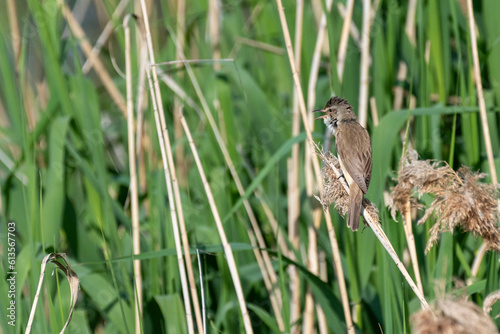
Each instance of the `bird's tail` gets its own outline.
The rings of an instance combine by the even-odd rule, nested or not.
[[[350,185],[349,204],[347,219],[347,226],[351,228],[353,231],[357,231],[359,227],[360,222],[361,210],[363,198],[363,193],[359,186],[354,182]]]

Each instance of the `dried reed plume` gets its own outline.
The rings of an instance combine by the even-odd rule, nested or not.
[[[332,167],[333,165],[337,170],[341,170],[340,164],[337,158],[329,152],[324,152],[320,147],[316,146],[316,150],[317,154],[321,159],[324,165],[321,171],[321,173],[323,180],[323,188],[319,197],[316,197],[322,205],[325,210],[328,210],[333,203],[335,208],[339,213],[340,215],[345,216],[348,210],[349,200],[349,195],[342,184],[341,178],[337,177]],[[364,198],[363,201],[363,206],[377,222],[379,221],[378,214],[378,210],[368,199]]]
[[[488,244],[489,249],[496,250],[500,255],[500,232],[498,224],[499,214],[498,202],[499,196],[497,184],[484,184],[477,182],[487,176],[482,173],[472,173],[468,167],[462,167],[456,172],[449,167],[445,162],[426,160],[418,160],[418,153],[412,149],[407,155],[403,165],[398,173],[397,184],[392,190],[389,205],[394,220],[397,211],[405,214],[405,203],[410,199],[412,207],[423,207],[412,196],[414,190],[420,196],[425,193],[431,194],[436,197],[417,224],[422,224],[433,215],[436,219],[436,223],[430,230],[430,236],[426,248],[426,253],[438,240],[441,233],[452,230],[457,226],[482,237]]]
[[[423,309],[411,316],[412,327],[414,334],[432,334],[436,333],[447,334],[460,334],[473,333],[475,334],[498,333],[496,326],[487,314],[485,314],[481,308],[475,304],[469,301],[457,299],[453,299],[448,297],[441,300],[437,300],[430,310]]]

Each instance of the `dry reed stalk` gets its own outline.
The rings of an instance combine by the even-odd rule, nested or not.
[[[301,85],[298,71],[295,63],[294,56],[294,52],[292,46],[290,35],[287,23],[286,18],[281,0],[276,0],[278,10],[281,24],[286,46],[288,56],[295,87],[298,92],[299,104],[299,108],[301,115],[303,124],[307,137],[309,145],[312,145],[314,148],[314,142],[312,136],[311,130],[309,125],[304,96]],[[318,183],[318,187],[321,189],[323,185],[322,184],[321,173],[319,163],[317,159],[311,154],[311,158],[313,165],[313,169]]]
[[[223,226],[210,186],[206,177],[195,145],[188,126],[183,115],[179,115],[184,130],[188,139],[189,144],[201,178],[205,189],[206,194],[221,240],[233,281],[242,315],[246,333],[253,333],[249,315],[247,310],[239,276],[237,270],[236,265],[230,244],[228,242]]]
[[[60,6],[62,13],[66,20],[70,28],[77,40],[79,40],[81,47],[85,54],[93,63],[96,72],[104,86],[119,109],[126,118],[127,113],[127,109],[125,101],[121,93],[117,88],[104,66],[97,56],[91,58],[92,52],[92,47],[86,37],[85,33],[78,22],[74,17],[71,11],[66,4],[62,0],[58,0],[58,5]]]
[[[427,65],[429,65],[430,58],[431,42],[430,40],[427,40],[425,44],[424,58],[426,62]]]
[[[319,227],[322,215],[321,208],[315,203],[318,208],[314,208],[312,213],[313,217],[313,224],[309,224],[308,229],[308,249],[307,266],[309,271],[314,275],[319,276],[319,264],[318,259],[317,238],[316,231]],[[303,321],[303,333],[306,334],[314,332],[314,312],[315,304],[310,284],[308,285],[306,293],[305,302]]]
[[[178,186],[175,176],[175,169],[168,133],[164,116],[163,106],[161,102],[161,95],[155,63],[154,53],[149,25],[145,0],[140,0],[141,9],[143,20],[150,62],[152,64],[147,72],[148,79],[151,92],[151,96],[162,159],[171,213],[174,238],[184,300],[186,314],[186,318],[189,334],[194,333],[194,326],[191,312],[190,299],[180,239],[177,212],[180,208],[180,215],[182,215],[182,207],[180,203],[180,198]]]
[[[14,54],[14,64],[16,71],[19,70],[19,60],[21,48],[21,36],[19,32],[19,29],[17,17],[16,3],[15,0],[7,0],[7,4],[8,16],[10,28],[12,45]]]
[[[299,164],[300,144],[295,144],[292,148],[292,155],[289,167],[291,167],[290,177],[288,185],[288,192],[291,196],[288,200],[288,237],[295,251],[299,250],[300,244],[299,224],[300,210],[299,170]],[[290,303],[290,324],[293,324],[290,330],[292,334],[300,333],[300,325],[298,322],[301,316],[301,299],[300,278],[297,269],[293,266],[289,267],[290,281],[290,290],[291,296]],[[304,4],[302,0],[296,0],[295,33],[295,53],[294,60],[297,65],[298,76],[300,73],[302,35]],[[298,91],[294,88],[292,112],[293,117],[292,122],[292,136],[298,135],[300,131],[300,115],[298,103]],[[295,254],[292,255],[292,260],[296,260]]]
[[[408,199],[405,206],[404,219],[403,223],[411,260],[414,272],[417,286],[423,296],[423,287],[420,274],[419,267],[418,259],[416,249],[415,240],[412,229],[411,205],[411,201]]]
[[[212,58],[216,60],[221,59],[220,44],[220,22],[219,18],[220,14],[220,0],[208,0],[208,16],[207,21],[209,38],[212,48]],[[214,71],[220,71],[221,67],[220,63],[214,62]]]
[[[403,213],[403,224],[411,261],[415,276],[417,286],[423,295],[423,287],[420,274],[416,249],[415,240],[412,229],[411,206],[411,202],[409,197],[405,204]],[[401,110],[403,103],[404,91],[403,87],[396,85],[394,89],[394,95],[393,110]],[[399,83],[406,81],[407,71],[407,67],[405,63],[400,61],[397,76]],[[411,149],[412,146],[410,142],[406,143],[406,138],[407,136],[406,131],[401,130],[400,134],[403,146],[407,145],[405,150]],[[406,155],[407,150],[402,156],[400,166],[401,167],[407,162]]]
[[[348,202],[349,187],[342,175],[337,158],[332,155],[326,156],[318,146],[316,151],[324,163],[323,174],[325,177],[325,187],[319,199],[325,209],[333,203],[338,211],[343,215],[347,212]],[[378,220],[377,209],[366,199],[364,198],[362,214],[365,220],[388,253],[421,303],[422,308],[428,308],[429,306],[423,295],[417,287],[395,251],[391,243],[382,228]],[[334,230],[329,229],[330,233]]]
[[[130,29],[128,25],[130,17],[128,14],[124,19],[123,24],[125,39],[125,57],[126,79],[127,113],[127,123],[129,166],[130,180],[131,213],[132,227],[133,254],[136,255],[140,254],[140,237],[139,214],[137,179],[136,166],[136,157],[134,135],[134,123],[132,89],[132,73],[130,55]],[[135,334],[141,334],[141,321],[143,309],[142,277],[141,272],[141,265],[140,260],[133,260],[134,273],[135,305]]]
[[[94,58],[98,56],[102,47],[112,33],[114,29],[114,23],[123,13],[129,1],[130,0],[121,0],[113,12],[112,17],[108,22],[98,38],[93,48],[92,47],[92,52],[90,56],[89,55],[82,67],[82,73],[87,74],[91,70],[94,63],[95,62]]]
[[[314,108],[316,98],[315,93],[315,89],[317,82],[319,69],[320,65],[321,55],[322,46],[324,42],[326,34],[326,13],[322,13],[318,30],[316,42],[311,63],[310,75],[309,76],[307,94],[307,110],[313,110]],[[327,12],[330,13],[333,2],[333,0],[326,0],[326,6]],[[309,121],[313,127],[312,117],[313,118],[311,113],[309,116]]]
[[[378,111],[376,103],[376,98],[374,97],[370,97],[369,101],[370,103],[370,107],[373,124],[376,128],[378,126],[379,122]]]
[[[411,44],[414,46],[416,45],[415,23],[415,19],[417,0],[409,0],[408,4],[408,8],[406,18],[405,27],[405,31]]]
[[[394,96],[393,109],[396,110],[401,110],[403,105],[404,92],[404,88],[400,84],[405,81],[407,76],[407,65],[402,61],[400,61],[398,70],[397,75],[398,84],[394,87]]]
[[[488,242],[483,242],[476,254],[473,263],[471,267],[471,275],[474,279],[476,277],[480,267],[483,258],[486,252],[489,248]],[[468,285],[469,285],[473,283],[473,279],[471,279],[467,281]]]
[[[371,0],[363,0],[363,15],[361,56],[360,84],[359,101],[358,113],[359,123],[366,128],[367,120],[369,85],[369,73],[370,51],[370,40],[371,18]]]
[[[352,16],[351,18],[350,27],[349,33],[350,31],[351,36],[353,39],[358,48],[361,48],[361,43],[360,34],[358,29],[352,20]],[[345,20],[347,14],[346,9],[342,2],[337,3],[337,8],[343,20]]]
[[[349,306],[349,302],[342,265],[341,261],[340,252],[335,232],[330,215],[329,210],[325,210],[325,215],[327,227],[330,243],[332,247],[332,251],[334,262],[334,269],[336,273],[339,285],[339,289],[341,294],[341,300],[343,308],[346,325],[348,329],[348,333],[351,334],[355,333],[354,326],[352,322],[351,311]]]
[[[179,222],[182,244],[184,252],[186,268],[196,322],[199,331],[203,328],[204,332],[206,329],[203,323],[199,302],[198,294],[191,258],[189,246],[189,242],[180,200],[179,184],[176,182],[174,190],[178,195],[177,207],[179,211]],[[177,0],[177,32],[176,37],[177,41],[176,45],[182,52],[176,51],[176,60],[180,60],[182,54],[184,54],[185,36],[185,15],[186,5],[185,0]],[[184,149],[183,145],[178,145],[176,149],[175,159],[180,171],[180,182],[186,183],[187,173],[187,162],[184,157]],[[176,140],[181,140],[183,132],[182,126],[178,117],[174,117],[174,135]],[[174,96],[174,115],[178,115],[181,112],[182,104],[177,95]],[[183,74],[181,71],[178,76],[183,79]],[[178,68],[182,67],[182,64],[178,63]]]
[[[493,153],[492,149],[490,133],[486,112],[486,107],[484,97],[481,77],[480,66],[477,47],[476,28],[472,4],[472,0],[467,0],[469,28],[473,61],[473,74],[477,92],[482,126],[483,134],[492,183],[497,184],[498,182]],[[477,271],[471,273],[474,277],[477,276]],[[477,262],[480,264],[483,258],[479,258]],[[475,268],[479,269],[479,265]],[[481,254],[485,253],[478,253]]]
[[[318,319],[318,324],[319,334],[327,334],[328,332],[328,328],[327,324],[326,317],[322,308],[318,303],[316,306],[317,317]],[[319,273],[320,279],[326,283],[327,282],[328,282],[327,272],[327,268],[326,255],[324,251],[319,251]]]
[[[145,40],[145,34],[141,29],[142,25],[136,23],[137,39],[138,57],[139,65],[138,63],[136,102],[137,125],[136,144],[136,149],[138,157],[139,183],[139,188],[141,192],[145,192],[147,187],[146,174],[146,169],[144,147],[145,143],[144,142],[145,138],[143,137],[144,119],[144,112],[147,106],[147,96],[145,90],[145,83],[147,63],[147,46]],[[144,201],[145,207],[150,202],[146,198]]]
[[[186,5],[185,0],[176,0],[177,8],[177,13],[176,17],[177,21],[176,28],[176,35],[177,41],[176,45],[184,52],[186,35],[185,28],[185,17]],[[178,145],[175,153],[176,162],[177,166],[182,166],[185,168],[181,168],[179,179],[181,180],[180,183],[186,185],[187,169],[186,162],[184,158],[184,149],[183,145]],[[174,134],[176,141],[182,137],[183,130],[178,118],[174,116]],[[174,97],[174,115],[179,114],[183,105],[176,94]],[[179,78],[181,81],[184,77],[182,72],[179,72]],[[179,52],[176,51],[176,60],[180,60]],[[177,68],[180,69],[183,64],[178,64]]]
[[[352,16],[354,4],[354,0],[347,0],[347,7],[345,11],[344,19],[342,28],[338,54],[337,63],[337,71],[340,83],[342,81],[345,64],[347,48],[350,29],[351,31]]]
[[[298,225],[300,202],[300,195],[298,185],[298,155],[296,161],[293,156],[294,152],[294,148],[292,148],[292,158],[287,159],[287,181],[288,185],[287,192],[288,218],[288,236],[292,249],[288,254],[289,258],[296,262],[297,258],[293,250],[297,250],[300,246],[298,229]],[[298,269],[294,266],[289,266],[287,269],[290,281],[289,288],[291,296],[290,299],[290,323],[293,323],[293,320],[300,316],[300,279]]]

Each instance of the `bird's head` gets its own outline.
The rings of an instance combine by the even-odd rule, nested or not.
[[[341,121],[347,117],[355,116],[353,112],[352,113],[352,108],[348,101],[339,97],[331,97],[323,109],[314,110],[313,112],[320,112],[325,113],[315,119],[323,119],[325,124],[332,130],[334,131],[337,126],[337,122]]]

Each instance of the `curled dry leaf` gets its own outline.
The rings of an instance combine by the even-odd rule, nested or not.
[[[491,312],[493,304],[495,304],[500,298],[500,290],[496,290],[488,295],[485,299],[483,303],[483,311],[487,314]],[[495,316],[495,320],[496,319],[500,317],[500,314],[499,314]]]
[[[79,287],[79,280],[77,275],[69,264],[64,253],[50,253],[44,257],[41,266],[41,270],[40,277],[35,297],[33,303],[25,334],[29,334],[30,333],[41,289],[45,273],[46,266],[49,262],[53,263],[65,274],[69,284],[70,288],[71,297],[70,304],[70,309],[69,313],[68,318],[64,326],[60,332],[60,334],[64,333],[71,320],[74,309],[77,299]]]
[[[431,309],[423,309],[411,316],[411,321],[414,334],[430,334],[438,333],[461,334],[480,334],[499,333],[495,325],[488,315],[486,315],[480,307],[470,301],[447,298],[445,299],[437,300]]]
[[[469,168],[463,167],[456,172],[445,163],[428,160],[419,160],[415,151],[410,151],[407,156],[403,165],[398,172],[397,184],[392,190],[389,204],[394,220],[396,211],[405,213],[405,202],[410,201],[412,207],[422,208],[422,204],[417,204],[416,199],[412,196],[414,192],[420,196],[425,193],[433,195],[434,200],[417,223],[421,224],[431,217],[436,218],[436,223],[430,230],[429,240],[426,249],[426,253],[438,239],[443,232],[452,231],[457,227],[480,236],[488,242],[489,248],[495,250],[500,254],[500,231],[498,226],[499,214],[498,201],[499,197],[498,185],[484,184],[478,181],[484,178],[485,174],[471,172]]]

